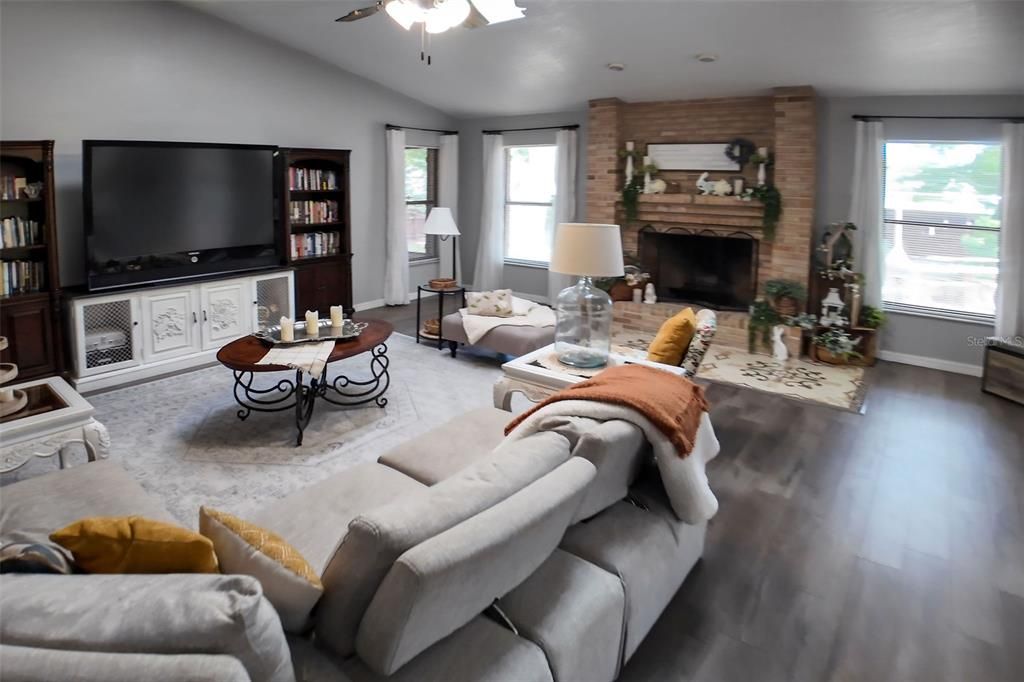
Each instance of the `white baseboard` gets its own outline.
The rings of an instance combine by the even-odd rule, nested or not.
[[[549,305],[549,300],[547,296],[537,295],[525,293],[523,292],[513,291],[513,295],[520,298],[547,305]]]
[[[980,366],[927,357],[882,350],[878,353],[877,357],[882,360],[960,374],[978,377],[982,376],[983,368]]]
[[[219,349],[212,349],[183,356],[88,376],[73,378],[71,383],[80,394],[87,394],[139,382],[152,380],[186,371],[216,364],[216,356]]]

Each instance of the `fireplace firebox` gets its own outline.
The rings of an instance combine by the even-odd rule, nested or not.
[[[726,236],[708,231],[699,232],[658,232],[651,228],[645,228],[639,232],[639,257],[643,270],[650,273],[660,301],[691,303],[719,310],[747,310],[756,295],[758,252],[758,241],[749,234],[738,232]]]

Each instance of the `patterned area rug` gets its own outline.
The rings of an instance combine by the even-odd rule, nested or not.
[[[866,391],[865,368],[850,366],[836,366],[791,358],[784,363],[778,363],[771,356],[751,354],[739,349],[713,345],[708,351],[697,373],[698,378],[749,388],[786,397],[791,399],[814,403],[858,413],[863,411]]]
[[[398,444],[423,433],[464,412],[491,404],[493,384],[501,374],[497,362],[462,352],[455,360],[430,345],[417,345],[411,338],[396,334],[388,340],[391,380],[387,406],[346,409],[319,402],[305,434],[303,447],[295,447],[294,412],[252,413],[244,423],[235,416],[238,408],[232,396],[233,373],[220,365],[87,397],[96,409],[96,418],[107,426],[111,436],[111,457],[136,478],[147,491],[158,496],[181,523],[194,528],[198,522],[198,507],[205,504],[241,516],[272,499],[282,497],[349,467],[373,460]],[[341,373],[355,377],[368,376],[367,357],[360,356],[329,365],[329,378]],[[0,479],[3,484],[54,470],[53,462],[38,460]],[[268,372],[262,383],[269,386],[287,374]]]

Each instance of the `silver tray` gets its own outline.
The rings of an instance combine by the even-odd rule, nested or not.
[[[328,340],[342,340],[356,338],[368,326],[366,322],[356,322],[346,318],[341,326],[331,326],[331,319],[319,319],[319,336],[311,336],[306,333],[306,322],[297,320],[294,324],[294,341],[282,341],[280,324],[252,334],[262,341],[275,345],[290,345],[323,341]]]

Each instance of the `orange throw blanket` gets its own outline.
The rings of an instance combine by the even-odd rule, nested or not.
[[[558,401],[573,400],[586,400],[609,403],[634,409],[645,417],[671,441],[680,457],[686,457],[692,451],[702,414],[709,408],[702,389],[687,378],[666,371],[639,365],[625,365],[606,369],[594,377],[569,387],[553,395],[514,419],[505,429],[506,436],[529,416],[541,408]]]

